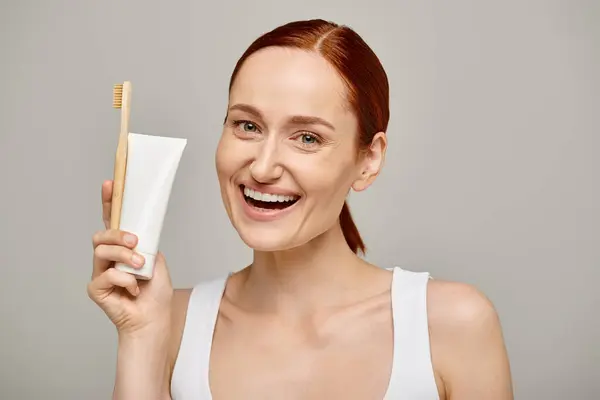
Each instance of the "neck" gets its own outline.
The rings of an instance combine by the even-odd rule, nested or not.
[[[240,289],[241,300],[248,307],[261,312],[284,314],[291,317],[312,313],[318,309],[344,304],[356,297],[360,290],[364,290],[365,274],[372,273],[375,267],[363,260],[351,251],[346,242],[338,223],[333,228],[303,246],[289,250],[278,252],[263,252],[255,251],[252,265],[244,271],[245,277]]]

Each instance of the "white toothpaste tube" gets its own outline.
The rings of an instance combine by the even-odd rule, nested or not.
[[[138,243],[134,250],[145,258],[145,263],[142,268],[136,268],[120,263],[115,264],[115,268],[135,275],[137,279],[148,280],[152,278],[164,219],[167,209],[172,187],[182,154],[187,143],[186,139],[132,133],[128,134],[128,142],[126,172],[119,230],[134,233],[138,238]]]

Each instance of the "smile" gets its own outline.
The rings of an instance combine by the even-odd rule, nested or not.
[[[240,185],[240,191],[244,200],[246,213],[252,218],[265,221],[275,219],[283,215],[297,203],[300,198],[300,196],[292,194],[285,194],[265,193]]]

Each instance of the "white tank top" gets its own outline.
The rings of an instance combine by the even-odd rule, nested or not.
[[[394,338],[394,350],[390,381],[384,400],[408,399],[413,400],[439,400],[431,359],[429,339],[426,297],[429,274],[425,272],[413,272],[394,267],[391,291]],[[212,400],[209,384],[209,363],[213,334],[222,297],[224,292],[227,277],[200,283],[194,287],[190,296],[180,349],[174,368],[171,383],[171,395],[173,400]]]

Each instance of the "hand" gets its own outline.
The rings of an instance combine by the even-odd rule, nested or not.
[[[97,232],[93,237],[94,253],[92,279],[87,288],[89,297],[100,307],[114,324],[120,335],[135,335],[147,332],[151,335],[159,331],[167,331],[170,323],[170,310],[173,291],[170,278],[164,257],[161,253],[157,253],[153,277],[150,281],[138,281],[133,275],[113,268],[116,262],[122,262],[136,268],[143,266],[143,257],[133,250],[137,243],[137,237],[127,232],[110,229],[110,221],[112,190],[112,181],[106,181],[102,186],[102,197],[103,219],[106,230]],[[136,256],[141,258],[141,264],[135,264]]]

